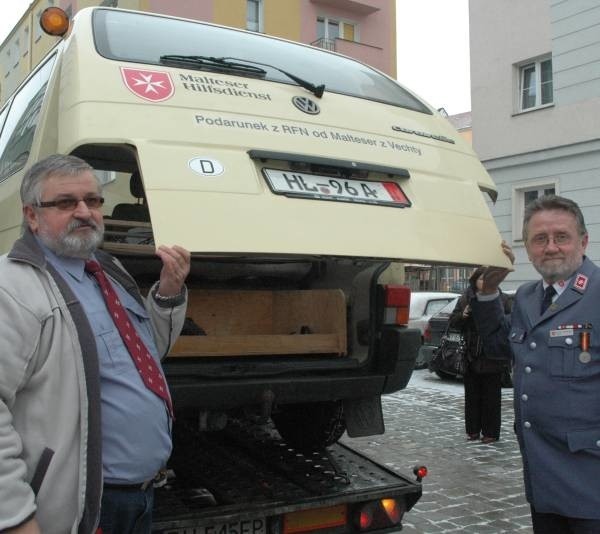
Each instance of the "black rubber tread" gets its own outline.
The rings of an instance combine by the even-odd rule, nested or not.
[[[282,406],[272,417],[275,427],[283,439],[290,445],[304,451],[321,449],[337,442],[346,430],[342,401],[332,401],[330,402],[305,403]]]

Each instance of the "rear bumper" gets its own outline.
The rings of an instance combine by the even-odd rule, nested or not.
[[[169,383],[174,404],[177,408],[196,407],[207,409],[230,409],[250,405],[260,405],[272,402],[281,404],[329,401],[377,396],[382,394],[387,376],[382,375],[362,376],[283,377],[278,378],[229,380],[217,379],[178,379]]]
[[[403,389],[409,381],[420,342],[419,330],[396,327],[387,327],[382,330],[380,339],[371,362],[362,367],[352,359],[321,359],[299,358],[296,364],[282,360],[233,362],[209,365],[190,361],[164,364],[167,378],[175,406],[180,408],[191,407],[220,410],[270,403],[288,404],[371,398]]]

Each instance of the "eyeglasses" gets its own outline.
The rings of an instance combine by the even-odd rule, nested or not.
[[[60,210],[65,211],[73,211],[78,207],[79,203],[83,201],[89,209],[98,209],[104,204],[104,197],[93,195],[91,196],[87,196],[81,199],[70,197],[65,197],[55,200],[37,203],[36,206],[42,208],[46,208],[55,207]]]
[[[534,246],[542,248],[547,246],[551,238],[555,246],[561,246],[566,245],[572,241],[572,235],[565,233],[559,233],[552,236],[541,234],[535,236],[531,238],[530,243]]]

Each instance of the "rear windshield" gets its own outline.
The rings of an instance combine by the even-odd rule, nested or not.
[[[440,309],[439,310],[436,315],[450,315],[454,310],[458,301],[458,297],[452,300]]]
[[[160,56],[168,55],[228,57],[268,64],[287,71],[316,85],[325,84],[327,91],[381,102],[429,114],[431,110],[392,80],[363,64],[356,61],[304,45],[292,43],[256,34],[195,22],[170,19],[148,14],[122,12],[101,9],[94,12],[93,23],[95,44],[99,54],[108,59],[154,65],[160,65]],[[295,83],[283,74],[271,68],[261,65],[267,72],[263,79],[283,83]]]

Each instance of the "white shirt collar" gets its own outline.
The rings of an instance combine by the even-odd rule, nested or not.
[[[561,280],[552,284],[556,292],[556,298],[561,295],[564,291],[570,284],[572,277],[570,278],[565,280]],[[544,291],[549,285],[546,281],[542,280],[543,286]]]

